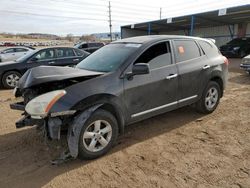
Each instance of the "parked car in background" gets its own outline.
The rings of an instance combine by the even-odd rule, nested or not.
[[[48,48],[37,50],[35,50],[20,58],[14,61],[0,63],[0,79],[2,84],[4,88],[14,88],[21,77],[28,69],[39,66],[43,65],[56,66],[73,66],[80,62],[81,61],[89,55],[89,53],[78,49],[66,47],[56,47],[54,48]]]
[[[23,116],[16,124],[16,128],[35,125],[40,126],[41,130],[46,130],[50,139],[60,139],[61,130],[68,131],[68,145],[71,156],[83,159],[93,159],[103,155],[115,144],[118,134],[124,132],[124,126],[188,105],[194,105],[199,112],[207,114],[213,112],[219,103],[227,82],[228,68],[228,60],[219,51],[215,44],[210,40],[200,38],[180,36],[157,35],[155,36],[144,36],[124,39],[110,43],[89,56],[78,64],[76,68],[64,67],[54,67],[47,71],[46,67],[38,67],[28,70],[20,80],[15,91],[15,97],[23,96],[23,101],[11,105],[11,108],[24,111]]]
[[[105,45],[104,43],[100,42],[81,42],[77,44],[73,47],[80,49],[81,49],[90,53],[92,53]]]
[[[15,60],[21,57],[34,50],[34,49],[27,47],[10,47],[12,48],[7,48],[3,50],[0,51],[0,62],[11,61]]]
[[[220,47],[220,50],[222,54],[228,57],[238,57],[242,58],[249,54],[250,54],[250,39],[249,37],[246,37],[242,38],[236,38],[232,40],[226,44]]]
[[[240,65],[241,68],[245,70],[250,74],[250,55],[247,55],[249,56],[245,56],[242,60],[242,63]]]

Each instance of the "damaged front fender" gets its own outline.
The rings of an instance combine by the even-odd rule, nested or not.
[[[78,148],[80,135],[82,128],[86,121],[91,115],[94,112],[101,106],[104,104],[98,104],[89,108],[74,118],[73,123],[69,126],[67,139],[68,143],[69,150],[72,157],[76,158],[78,155]]]

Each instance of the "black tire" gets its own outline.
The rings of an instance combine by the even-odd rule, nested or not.
[[[9,76],[13,75],[14,76],[17,78],[18,78],[18,80],[20,79],[22,75],[18,72],[14,71],[8,71],[10,72],[6,72],[3,76],[2,79],[2,83],[4,87],[4,88],[8,89],[12,89],[15,88],[16,84],[17,83],[10,84],[8,80]]]
[[[221,91],[220,87],[218,83],[214,81],[210,81],[203,92],[203,93],[200,99],[196,104],[196,108],[198,112],[206,114],[212,113],[215,110],[219,103],[221,96]],[[209,104],[207,100],[206,102],[206,98],[209,98],[209,92],[209,91],[213,90],[212,91],[214,90],[212,89],[217,90],[217,98],[216,103],[215,101],[212,106],[212,103],[209,109]],[[214,98],[211,100],[215,100],[215,97],[210,97],[210,98]]]
[[[80,135],[78,147],[78,158],[81,159],[85,159],[89,160],[90,159],[94,159],[102,156],[108,152],[112,147],[116,141],[118,136],[118,124],[116,118],[109,112],[101,109],[96,111],[95,111],[85,123],[82,128]],[[95,152],[89,151],[89,150],[86,144],[87,140],[88,141],[91,143],[93,138],[88,138],[84,140],[83,137],[86,130],[90,128],[94,124],[92,123],[97,121],[99,120],[107,122],[108,122],[112,129],[111,137],[109,142],[108,143],[104,148],[99,151],[93,151]],[[100,146],[101,147],[103,147],[99,141],[98,142],[98,138],[95,138],[95,139]],[[102,136],[105,137],[105,135]]]
[[[239,55],[240,58],[242,58],[246,56],[247,54],[244,50],[240,50]]]

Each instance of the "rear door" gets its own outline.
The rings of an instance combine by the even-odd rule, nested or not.
[[[192,103],[198,99],[198,95],[204,81],[204,73],[210,69],[210,67],[208,59],[203,52],[199,47],[196,42],[196,41],[190,39],[186,40],[184,39],[180,39],[182,40],[174,40],[173,42],[175,51],[176,63],[178,71],[179,92],[178,95],[179,106],[183,106]]]
[[[76,55],[74,50],[71,48],[58,48],[54,51],[56,51],[56,64],[54,65],[61,66],[71,66],[75,65],[80,62],[81,59]]]
[[[178,89],[177,70],[176,65],[173,63],[171,54],[170,43],[168,41],[155,44],[150,47],[143,53],[139,57],[125,72],[131,72],[133,64],[140,63],[148,63],[150,68],[150,73],[143,75],[135,75],[131,81],[126,78],[124,78],[124,101],[132,119],[132,121],[136,121],[142,119],[173,109],[177,107],[177,87]]]

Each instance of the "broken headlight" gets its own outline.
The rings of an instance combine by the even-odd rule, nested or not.
[[[52,91],[41,95],[33,99],[29,102],[28,103],[25,108],[25,111],[33,117],[36,118],[46,117],[48,113],[51,108],[56,102],[58,100],[67,93],[66,92],[65,90],[55,90],[57,91]]]

